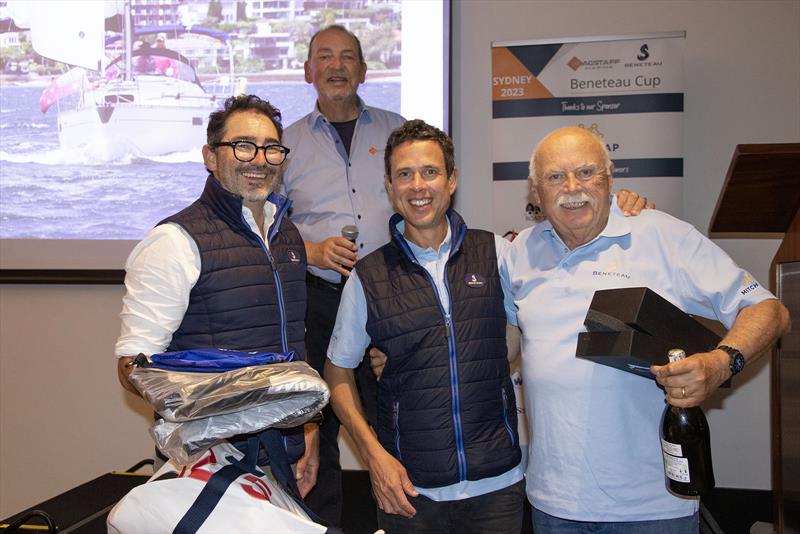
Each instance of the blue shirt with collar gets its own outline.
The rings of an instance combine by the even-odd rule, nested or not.
[[[384,185],[384,155],[386,142],[391,131],[406,122],[399,114],[365,105],[359,98],[360,110],[351,145],[349,157],[336,130],[318,108],[288,127],[283,135],[283,143],[292,150],[283,177],[283,193],[294,202],[290,219],[298,228],[304,240],[318,242],[333,236],[340,236],[344,225],[355,225],[359,228],[358,253],[362,257],[389,241],[386,223],[393,213]],[[341,276],[334,271],[308,266],[312,273],[334,283],[339,283]]]
[[[585,330],[583,322],[595,290],[626,287],[649,287],[686,312],[719,320],[729,328],[742,308],[773,297],[713,243],[689,224],[654,210],[645,210],[637,217],[625,219],[612,196],[612,206],[606,228],[591,242],[569,250],[548,221],[521,232],[501,258],[500,268],[509,320],[520,325],[522,332],[522,368],[530,437],[526,477],[528,498],[538,510],[561,518],[580,521],[635,521],[680,518],[696,512],[697,500],[677,498],[666,491],[659,437],[659,423],[665,397],[654,381],[575,357],[577,334]]]
[[[336,366],[344,368],[353,368],[357,367],[371,341],[366,331],[367,315],[367,305],[362,284],[355,268],[345,284],[335,325],[328,350],[328,357]],[[433,488],[414,487],[418,492],[435,501],[446,501],[459,500],[487,494],[510,486],[523,478],[524,469],[522,463],[500,475],[475,481],[466,480],[448,486]],[[410,241],[406,241],[412,253],[422,267],[426,269],[433,279],[445,313],[449,313],[449,294],[445,283],[446,265],[452,245],[452,236],[451,227],[448,220],[446,236],[438,249],[428,248],[423,249]],[[510,243],[501,237],[495,235],[495,246],[498,257]],[[404,233],[405,223],[401,220],[397,226],[399,233]]]

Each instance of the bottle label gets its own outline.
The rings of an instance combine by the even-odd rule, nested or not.
[[[681,457],[681,445],[668,442],[662,439],[662,446],[664,466],[665,475],[670,479],[678,482],[687,483],[691,481],[689,470],[689,464],[688,459]]]
[[[683,456],[682,449],[681,445],[669,442],[661,439],[662,450],[666,453],[673,456],[681,457]]]

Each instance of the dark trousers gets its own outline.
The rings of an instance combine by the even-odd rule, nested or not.
[[[537,534],[697,534],[699,530],[699,513],[684,517],[671,519],[627,522],[595,522],[575,521],[554,517],[533,507],[532,512],[534,529]]]
[[[405,518],[399,515],[385,513],[378,509],[378,526],[388,534],[443,534],[447,533],[458,534],[470,533],[481,534],[519,534],[522,530],[525,496],[525,482],[522,480],[511,486],[488,494],[461,500],[437,502],[421,495],[415,498],[409,496],[409,500],[416,511],[414,518]]]
[[[340,527],[342,510],[342,477],[339,457],[338,436],[340,423],[329,405],[323,411],[323,421],[320,427],[320,465],[316,485],[305,498],[307,505],[319,516],[332,525]],[[308,363],[322,376],[329,342],[334,325],[341,294],[341,287],[307,274],[306,350]],[[371,414],[376,413],[376,381],[367,361],[357,369],[357,377],[362,397],[370,422],[374,424]]]

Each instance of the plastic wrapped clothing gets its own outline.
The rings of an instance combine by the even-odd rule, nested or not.
[[[230,413],[276,401],[287,404],[285,410],[275,409],[274,423],[281,422],[291,414],[301,410],[302,406],[312,407],[325,396],[322,407],[327,400],[327,388],[317,372],[304,362],[300,361],[243,367],[222,372],[198,372],[172,371],[151,367],[137,368],[130,374],[130,380],[159,415],[169,422],[182,422],[208,416]],[[299,423],[281,425],[284,427],[295,426]]]
[[[163,419],[154,423],[151,433],[159,449],[176,463],[184,465],[193,462],[209,447],[233,436],[260,431],[269,428],[290,428],[299,426],[308,421],[326,405],[329,399],[329,390],[323,379],[304,361],[251,366],[219,372],[172,371],[153,367],[138,367],[131,373],[130,380]]]
[[[156,421],[149,430],[158,448],[167,456],[180,464],[190,463],[209,447],[233,436],[261,431],[267,428],[289,428],[298,426],[306,422],[325,406],[329,397],[326,390],[326,395],[318,394],[319,401],[308,404],[311,395],[297,396],[287,398],[280,402],[274,401],[235,412],[200,418],[194,420],[176,423],[163,420]],[[290,411],[293,406],[296,410]]]

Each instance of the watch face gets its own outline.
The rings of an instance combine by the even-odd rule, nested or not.
[[[729,368],[733,376],[734,375],[740,372],[743,368],[745,364],[745,360],[743,356],[739,350],[725,345],[719,345],[718,348],[726,352],[729,356]]]
[[[743,355],[738,351],[733,355],[731,355],[731,360],[730,364],[731,370],[734,374],[738,373],[744,368],[745,362]]]

